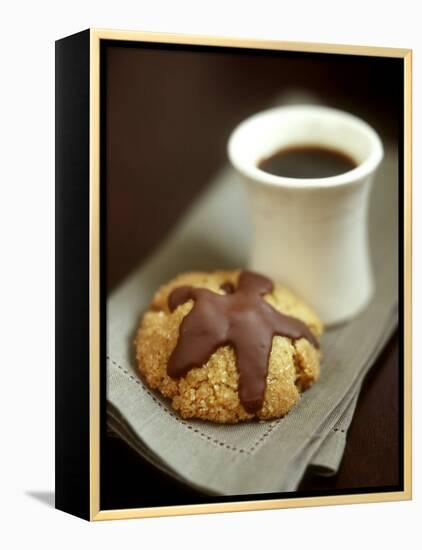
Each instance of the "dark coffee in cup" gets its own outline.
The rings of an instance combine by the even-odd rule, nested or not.
[[[260,169],[276,176],[294,178],[322,178],[335,176],[349,171],[355,168],[357,164],[350,156],[338,150],[312,145],[305,145],[303,146],[297,146],[281,149],[274,154],[261,160],[257,165]]]

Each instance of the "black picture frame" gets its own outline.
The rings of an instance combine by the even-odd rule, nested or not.
[[[89,29],[56,42],[56,376],[56,508],[85,519],[92,520],[159,515],[270,508],[289,506],[289,500],[294,499],[293,505],[323,504],[407,499],[411,497],[410,414],[410,213],[410,147],[411,51],[307,44],[267,43],[205,38],[155,35]],[[102,51],[111,41],[129,48],[145,42],[161,47],[208,49],[224,48],[228,51],[270,51],[284,49],[299,52],[392,56],[400,59],[403,64],[404,97],[403,112],[403,152],[400,163],[403,185],[399,206],[401,255],[400,276],[401,315],[400,324],[400,360],[404,365],[401,393],[402,482],[398,486],[382,489],[339,491],[316,501],[313,493],[212,498],[190,495],[185,502],[157,504],[126,509],[123,505],[116,509],[104,508],[101,496],[100,459],[106,434],[104,358],[106,343],[105,320],[106,286],[105,210],[107,198],[101,183],[105,176],[103,146],[105,127],[105,102],[101,100],[101,81],[105,73],[102,63]],[[140,475],[148,475],[148,465]],[[174,481],[168,478],[169,488]]]

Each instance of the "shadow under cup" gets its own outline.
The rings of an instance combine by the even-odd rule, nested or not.
[[[368,208],[371,185],[375,172],[383,157],[382,143],[376,132],[364,121],[348,113],[327,107],[306,105],[274,108],[257,114],[244,121],[233,131],[228,144],[229,160],[245,181],[249,198],[253,235],[249,261],[249,268],[269,276],[293,290],[313,307],[326,325],[331,326],[350,319],[364,309],[371,299],[374,289],[368,238]],[[354,160],[356,167],[339,175],[322,178],[293,178],[274,175],[259,168],[260,161],[284,149],[308,146],[329,149],[343,153]]]

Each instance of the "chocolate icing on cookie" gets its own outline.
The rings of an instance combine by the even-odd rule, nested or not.
[[[233,294],[235,290],[234,284],[230,282],[226,282],[220,286],[220,289],[224,291],[227,294]]]
[[[240,275],[236,290],[229,283],[222,287],[228,294],[221,295],[207,289],[185,286],[174,289],[167,300],[171,311],[189,300],[195,300],[191,310],[184,318],[180,326],[178,342],[170,357],[167,368],[168,375],[173,378],[180,378],[193,368],[204,366],[218,348],[227,345],[233,346],[236,356],[236,362],[239,375],[239,398],[244,408],[250,413],[258,411],[262,406],[265,392],[269,358],[272,346],[272,338],[277,335],[295,339],[305,338],[315,347],[319,347],[318,341],[306,324],[298,319],[280,313],[264,300],[263,296],[273,290],[273,284],[271,280],[261,275],[244,270]]]

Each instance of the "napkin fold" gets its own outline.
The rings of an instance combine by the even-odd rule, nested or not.
[[[210,184],[158,250],[110,296],[107,306],[107,378],[108,422],[110,427],[143,457],[164,471],[206,493],[225,495],[234,495],[294,491],[300,482],[307,467],[311,465],[322,475],[333,475],[339,467],[346,442],[347,431],[353,416],[362,381],[397,325],[398,279],[397,205],[398,179],[397,149],[386,146],[384,159],[377,174],[371,198],[369,232],[376,287],[374,298],[365,311],[353,320],[324,333],[321,344],[323,355],[320,381],[303,394],[297,405],[282,419],[233,425],[220,425],[199,421],[183,420],[160,395],[147,387],[138,375],[133,353],[133,339],[141,315],[148,305],[155,290],[180,272],[198,270],[233,269],[247,265],[250,231],[246,196],[237,175],[229,168],[223,169]]]

